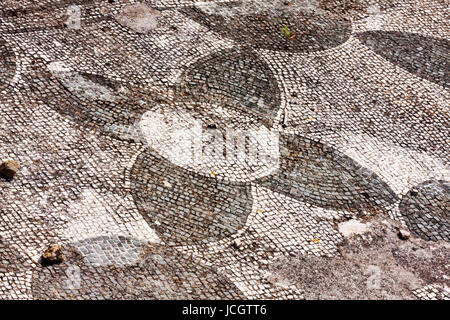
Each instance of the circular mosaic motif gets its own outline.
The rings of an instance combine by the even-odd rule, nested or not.
[[[265,1],[236,1],[229,3],[221,3],[203,4],[180,10],[195,21],[207,27],[214,32],[254,48],[295,52],[311,52],[324,50],[335,47],[347,41],[351,35],[352,29],[351,22],[324,11],[320,12],[305,8],[285,5],[274,7],[273,2]]]
[[[269,66],[248,48],[233,48],[216,52],[188,66],[175,87],[175,101],[186,105],[200,115],[207,116],[210,121],[220,124],[228,125],[239,120],[240,126],[258,121],[270,126],[277,115],[281,102],[281,94],[275,77]],[[226,112],[218,113],[219,109],[226,109]],[[224,116],[228,112],[230,116]]]
[[[417,236],[425,240],[433,240],[431,241],[443,240],[450,241],[450,183],[447,181],[439,180],[437,181],[427,181],[420,184],[411,189],[402,199],[400,205],[400,211],[404,217],[409,229]]]
[[[203,266],[191,259],[165,246],[147,244],[137,245],[139,241],[123,237],[103,237],[84,240],[74,245],[65,246],[63,250],[66,259],[63,263],[45,267],[40,266],[34,272],[32,282],[33,299],[203,299],[240,299],[244,298],[241,292],[231,281],[220,275],[212,268]],[[121,258],[134,256],[127,264],[123,264]],[[140,256],[135,256],[138,251]]]
[[[173,164],[149,148],[138,156],[132,169],[131,184],[134,200],[139,210],[145,218],[164,240],[174,244],[185,243],[215,241],[231,235],[243,227],[252,208],[251,186],[243,183],[236,183],[218,180],[214,177],[206,177]]]

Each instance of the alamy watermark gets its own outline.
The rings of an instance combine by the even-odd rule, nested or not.
[[[65,288],[69,290],[79,290],[81,287],[81,271],[79,267],[75,265],[68,267],[65,272],[67,277],[64,284],[65,284]]]
[[[80,6],[76,5],[72,5],[67,8],[67,15],[68,17],[64,24],[70,29],[74,29],[77,30],[81,28],[81,10]]]
[[[237,164],[273,167],[278,165],[279,157],[279,131],[269,129],[264,125],[251,127],[245,129],[224,125],[206,125],[187,114],[171,115],[158,112],[147,112],[143,117],[139,127],[148,145],[176,164],[182,166],[209,164],[216,167],[229,167]]]

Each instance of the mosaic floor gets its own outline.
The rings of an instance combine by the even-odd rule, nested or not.
[[[450,54],[448,1],[442,0],[288,0],[221,0],[2,0],[0,4],[0,159],[15,159],[21,166],[13,178],[0,177],[0,299],[450,299],[450,147]],[[44,264],[42,254],[51,244],[61,245],[63,257],[58,263]]]

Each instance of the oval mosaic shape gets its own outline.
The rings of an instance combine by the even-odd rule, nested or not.
[[[425,240],[429,240],[433,241],[442,240],[450,241],[450,182],[441,180],[435,181],[431,180],[422,183],[411,189],[402,199],[399,206],[401,214],[405,217],[406,223],[413,234]]]
[[[150,149],[147,149],[138,156],[131,170],[131,183],[132,193],[135,203],[139,210],[151,227],[157,231],[158,235],[170,244],[182,244],[215,241],[231,235],[243,227],[252,208],[251,186],[243,183],[221,181],[214,177],[208,177],[185,169],[173,164]]]
[[[199,60],[187,67],[178,80],[177,84],[174,88],[176,102],[186,105],[196,113],[206,117],[211,121],[220,124],[229,124],[239,120],[241,126],[246,123],[260,122],[270,126],[277,115],[281,102],[281,93],[274,75],[269,66],[254,53],[247,49],[234,48],[216,52]]]
[[[450,87],[450,60],[449,56],[450,48],[450,41],[446,39],[440,39],[417,34],[397,31],[369,31],[361,33],[355,35],[366,46],[392,63],[419,77],[438,84],[446,88]]]
[[[213,32],[254,48],[271,50],[295,52],[314,52],[333,48],[347,41],[352,33],[352,27],[351,22],[340,17],[331,14],[325,11],[317,11],[297,6],[274,6],[273,1],[234,1],[229,3],[204,3],[180,10],[184,14],[198,23],[207,27]]]
[[[404,1],[398,0],[378,0],[375,2],[371,0],[317,0],[317,8],[327,11],[340,16],[350,18],[354,20],[357,20],[369,17],[370,16],[375,16],[382,13],[382,12],[402,5]]]
[[[280,167],[277,174],[258,180],[259,184],[274,191],[317,206],[327,208],[355,210],[362,210],[366,209],[381,210],[395,202],[398,198],[388,185],[384,182],[374,173],[363,167],[347,156],[319,142],[297,135],[281,134],[280,139]]]
[[[154,244],[143,244],[139,246],[135,246],[139,241],[123,237],[100,237],[102,238],[87,239],[74,245],[67,245],[63,247],[63,252],[67,259],[62,263],[46,267],[38,266],[33,274],[32,283],[33,299],[111,299],[115,300],[124,299],[159,299],[241,299],[245,298],[238,288],[228,279],[217,273],[215,269],[204,266],[193,260],[168,247]],[[130,264],[125,265],[118,258],[127,256],[129,248],[140,251],[139,257]],[[92,264],[91,260],[100,261],[105,259],[110,261],[106,264]],[[110,250],[112,245],[119,245],[114,251]],[[88,253],[84,255],[83,248]]]
[[[0,39],[0,75],[1,73],[0,80],[0,90],[4,88],[8,85],[10,80],[14,77],[16,69],[16,58],[14,53],[9,46],[5,40]]]

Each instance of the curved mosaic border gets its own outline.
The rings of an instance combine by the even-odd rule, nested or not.
[[[277,116],[281,103],[281,92],[276,79],[270,67],[253,52],[248,48],[232,48],[216,52],[189,65],[181,75],[173,89],[175,103],[180,104],[203,116],[207,116],[210,121],[222,125],[228,125],[217,115],[217,109],[222,108],[233,114],[233,118],[228,120],[233,121],[238,117],[243,122],[259,122],[271,127]]]
[[[280,166],[278,173],[259,180],[259,184],[274,191],[317,206],[326,208],[356,210],[385,210],[398,200],[396,195],[385,182],[380,179],[376,174],[363,167],[347,156],[334,149],[319,142],[299,135],[280,134]]]
[[[37,59],[35,68],[28,76],[28,83],[34,92],[47,92],[39,96],[41,100],[62,115],[86,127],[97,129],[104,133],[123,140],[140,141],[139,131],[136,125],[145,111],[151,110],[154,104],[155,94],[106,77],[101,75],[84,72],[78,72],[74,70],[53,72],[49,68],[41,59]]]

